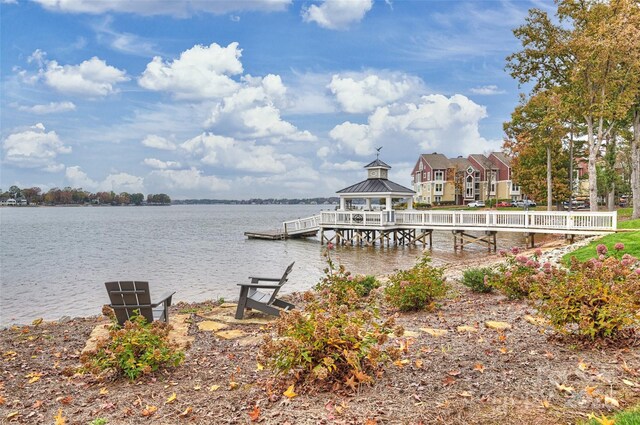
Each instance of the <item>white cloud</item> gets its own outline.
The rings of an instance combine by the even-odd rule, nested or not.
[[[503,90],[501,90],[495,85],[484,85],[486,86],[481,86],[473,88],[470,89],[471,92],[475,94],[482,95],[493,95],[507,93]]]
[[[102,183],[101,187],[103,191],[112,190],[117,193],[124,192],[135,193],[144,191],[144,178],[122,172],[120,173],[108,175]]]
[[[117,193],[126,192],[131,193],[144,192],[144,178],[122,172],[108,175],[102,182],[91,179],[79,166],[66,167],[65,176],[70,186],[93,191],[113,191]]]
[[[312,5],[303,11],[302,15],[305,22],[315,22],[321,27],[336,30],[343,30],[348,28],[352,23],[361,21],[365,15],[373,7],[373,0],[324,0],[322,4],[318,5]]]
[[[25,112],[28,112],[41,115],[47,114],[60,113],[76,110],[76,106],[74,103],[67,101],[63,102],[51,102],[47,104],[39,104],[31,106],[17,105],[18,110]]]
[[[341,163],[325,163],[321,166],[325,169],[340,171],[362,171],[364,166],[363,162],[351,161],[353,160],[348,160]]]
[[[134,34],[123,32],[119,32],[112,29],[111,25],[113,18],[109,16],[100,23],[94,26],[98,41],[107,45],[114,50],[128,54],[139,56],[147,57],[158,54],[158,50],[155,43]]]
[[[205,175],[199,170],[195,168],[185,170],[153,170],[145,179],[145,184],[150,188],[154,188],[158,190],[182,194],[186,191],[198,192],[198,196],[206,196],[214,192],[225,191],[230,190],[231,186],[229,182],[216,176]]]
[[[205,123],[206,127],[216,129],[243,139],[249,138],[254,139],[270,138],[276,141],[284,139],[295,141],[313,141],[317,139],[308,131],[300,131],[292,124],[282,119],[277,105],[286,105],[285,97],[287,90],[279,76],[269,74],[263,78],[247,76],[243,78],[244,86],[230,96],[224,98],[222,102],[213,109],[210,117]]]
[[[99,186],[99,183],[89,177],[85,172],[81,170],[80,166],[72,166],[66,168],[65,172],[65,176],[71,187],[80,188],[87,190],[97,190]]]
[[[203,133],[181,144],[181,148],[188,152],[192,156],[198,158],[203,164],[223,166],[227,168],[259,173],[281,173],[286,171],[285,161],[294,159],[290,154],[280,154],[275,151],[274,147],[259,145],[249,141],[238,141],[232,138],[207,133]]]
[[[414,93],[424,92],[424,85],[421,79],[404,74],[398,73],[391,74],[386,77],[381,77],[370,72],[365,74],[334,75],[328,87],[335,96],[344,111],[351,113],[372,112],[376,107],[391,103]]]
[[[327,146],[323,146],[317,150],[316,155],[320,158],[325,158],[331,153],[331,149]]]
[[[181,168],[181,163],[174,161],[163,161],[158,159],[152,158],[145,158],[143,162],[146,165],[152,168],[159,169],[170,169]]]
[[[175,0],[168,1],[164,0],[69,0],[34,0],[49,10],[65,12],[99,14],[110,12],[142,14],[147,16],[154,15],[168,15],[185,18],[201,12],[215,14],[223,14],[231,12],[250,11],[277,12],[286,10],[291,3],[291,0]]]
[[[238,43],[234,42],[223,48],[214,42],[209,46],[197,45],[181,53],[180,58],[167,63],[160,56],[155,56],[152,62],[148,63],[144,72],[138,81],[141,86],[149,90],[171,92],[177,99],[214,99],[230,95],[238,89],[238,83],[229,77],[244,72],[240,59],[242,50],[238,48]]]
[[[418,145],[423,152],[437,150],[449,155],[465,154],[499,148],[501,140],[488,140],[479,135],[478,122],[487,116],[486,108],[475,103],[463,95],[456,94],[448,98],[442,95],[423,96],[419,103],[394,104],[376,109],[368,118],[367,124],[358,124],[347,122],[338,125],[331,130],[330,137],[339,142],[340,147],[361,156],[372,154],[375,146],[392,143],[395,151],[403,150],[400,146],[412,147]]]
[[[145,146],[157,149],[171,151],[176,149],[176,145],[169,140],[163,137],[155,135],[148,135],[140,142]]]
[[[358,155],[366,155],[373,152],[373,140],[370,139],[370,128],[371,126],[363,124],[357,124],[349,122],[345,122],[336,126],[329,132],[329,136],[340,143],[344,147]]]
[[[53,172],[60,171],[60,164],[56,163],[57,154],[67,154],[71,152],[71,147],[64,145],[55,131],[47,132],[43,124],[39,123],[26,130],[11,134],[3,141],[3,148],[5,152],[4,158],[6,162],[22,168],[40,168],[46,171]]]
[[[35,55],[41,51],[36,51],[32,56],[42,66],[39,73],[40,78],[44,79],[45,83],[49,86],[62,93],[76,95],[84,95],[92,97],[102,97],[116,92],[115,84],[122,82],[129,80],[125,71],[106,64],[104,60],[94,57],[77,65],[68,65],[60,66],[56,60],[46,61],[43,54]]]

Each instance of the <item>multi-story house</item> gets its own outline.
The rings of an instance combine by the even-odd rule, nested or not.
[[[450,159],[440,153],[422,154],[419,158],[412,172],[413,182],[413,188],[416,193],[415,201],[429,204],[450,203],[458,205],[464,205],[474,200],[509,199],[513,201],[521,199],[520,187],[513,183],[509,157],[500,152],[494,152],[487,156],[480,154],[471,154],[467,158],[459,157]]]
[[[455,201],[455,192],[454,185],[455,169],[447,157],[442,154],[434,153],[430,154],[421,154],[412,172],[413,184],[413,189],[416,193],[414,199],[416,202],[432,204],[447,203],[451,203]]]
[[[511,161],[508,156],[501,152],[494,152],[489,155],[488,159],[497,167],[496,180],[497,186],[495,195],[497,199],[509,199],[513,201],[521,199],[521,191],[520,186],[513,182],[512,175]]]

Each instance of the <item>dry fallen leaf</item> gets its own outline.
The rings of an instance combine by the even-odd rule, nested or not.
[[[62,414],[62,410],[61,407],[58,411],[57,415],[54,417],[55,421],[55,425],[65,425],[66,423],[66,419]]]
[[[457,394],[460,395],[462,397],[471,397],[473,396],[472,393],[471,393],[467,391],[463,391],[463,392]]]
[[[578,364],[578,368],[582,371],[586,371],[589,367],[590,366],[582,361],[581,360]]]
[[[374,419],[367,419],[365,423],[365,425],[376,425],[377,423],[378,422]]]
[[[187,416],[192,412],[193,408],[190,406],[188,406],[183,412],[178,415],[178,416],[182,417],[186,417]]]
[[[566,385],[556,383],[556,387],[561,393],[565,393],[570,394],[574,391],[574,388],[570,386],[564,386]]]
[[[56,400],[65,405],[67,405],[71,403],[73,399],[74,398],[69,395],[66,396],[57,398]]]
[[[403,360],[398,360],[394,361],[394,365],[395,365],[400,368],[401,368],[405,367],[403,366],[409,363],[409,360],[407,359],[401,359]]]
[[[586,387],[585,388],[585,393],[588,395],[592,397],[594,396],[594,393],[597,388],[596,386],[588,386]]]
[[[260,416],[260,408],[256,405],[252,411],[250,413],[249,411],[249,416],[252,422],[254,422],[258,420]]]
[[[615,420],[613,419],[608,419],[604,414],[599,418],[593,414],[589,414],[589,419],[593,419],[597,423],[601,425],[615,425]]]
[[[143,416],[147,417],[152,415],[156,412],[158,408],[155,406],[151,405],[147,405],[145,409],[143,409],[142,414]]]
[[[99,392],[100,395],[105,395],[109,393],[109,390],[107,388],[103,387],[102,387]]]
[[[173,403],[176,399],[177,396],[175,392],[170,396],[169,396],[165,402],[165,404]]]
[[[42,400],[37,400],[33,403],[32,408],[34,409],[38,409],[42,406],[43,402]]]
[[[256,372],[257,371],[261,371],[265,368],[264,367],[261,363],[257,362]]]
[[[476,365],[475,363],[473,370],[477,371],[481,373],[484,373],[484,369],[485,369],[482,363],[477,363]]]
[[[503,347],[499,349],[500,353],[505,354],[509,353],[508,352],[507,348],[505,347]]]
[[[295,384],[290,385],[288,388],[283,394],[284,395],[288,398],[291,399],[297,396],[298,395],[294,392]]]
[[[44,375],[41,373],[37,372],[33,372],[26,375],[25,376],[26,378],[30,378],[31,379],[27,382],[30,384],[31,384],[38,381]]]
[[[423,367],[423,360],[419,359],[416,359],[415,362],[415,366],[420,369]]]
[[[626,379],[622,379],[623,383],[628,386],[633,387],[639,387],[640,385],[632,381]]]
[[[357,389],[357,385],[355,381],[355,377],[356,376],[352,375],[350,377],[346,379],[345,384],[353,390]]]
[[[0,395],[0,405],[2,405],[6,403],[6,400],[4,396]]]
[[[604,395],[603,400],[605,404],[609,404],[616,407],[620,407],[618,400],[614,398],[607,396],[605,396]]]
[[[211,387],[210,385],[209,391],[212,392],[216,391],[221,387],[218,385],[212,385]]]
[[[541,404],[545,409],[549,409],[550,408],[550,404],[547,400],[543,400],[542,399]]]
[[[229,390],[235,390],[240,387],[240,384],[236,382],[232,381],[230,381],[229,384]]]
[[[19,412],[17,411],[13,412],[12,412],[7,415],[6,418],[9,419],[13,418],[19,415]]]
[[[457,381],[452,377],[450,376],[446,376],[443,380],[442,382],[445,386],[454,384]]]

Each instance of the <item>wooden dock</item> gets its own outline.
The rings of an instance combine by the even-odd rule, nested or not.
[[[488,249],[496,249],[496,232],[517,232],[526,233],[531,245],[536,233],[550,233],[570,235],[592,235],[614,233],[617,229],[617,212],[552,212],[542,211],[450,210],[428,211],[324,211],[317,215],[284,222],[281,230],[258,232],[245,232],[246,237],[273,240],[314,236],[319,230],[321,244],[329,243],[371,246],[376,244],[385,245],[431,245],[433,231],[451,231],[454,235],[454,249],[461,249],[469,243],[482,243],[487,245]],[[475,235],[468,232],[480,233]]]
[[[277,240],[281,240],[293,238],[312,237],[317,235],[318,229],[313,230],[307,230],[303,232],[299,232],[291,234],[280,230],[251,231],[244,232],[245,236],[250,239]]]

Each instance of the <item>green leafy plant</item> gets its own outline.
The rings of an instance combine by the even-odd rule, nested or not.
[[[331,243],[323,254],[327,260],[327,266],[324,270],[324,276],[319,283],[315,285],[314,289],[324,295],[334,294],[338,303],[346,305],[350,308],[359,308],[368,303],[366,299],[373,290],[379,288],[382,284],[373,276],[353,275],[341,264],[336,266],[331,257],[330,253],[333,248]]]
[[[389,278],[389,283],[385,290],[385,294],[388,302],[397,308],[403,311],[420,310],[430,310],[435,308],[435,300],[445,295],[448,289],[444,276],[444,269],[431,266],[428,254],[425,254],[412,269],[398,271]]]
[[[622,330],[640,325],[640,274],[638,259],[629,255],[623,255],[620,259],[600,254],[599,258],[581,262],[573,257],[569,270],[553,269],[548,279],[540,280],[533,294],[540,300],[539,310],[547,316],[554,327],[561,332],[573,332],[591,339],[616,336]]]
[[[496,273],[491,267],[486,267],[482,268],[472,268],[464,271],[462,283],[473,291],[475,292],[486,293],[490,292],[494,289],[490,284],[491,281],[496,278]]]
[[[107,419],[103,418],[96,418],[89,423],[89,425],[107,425],[108,423]]]
[[[155,371],[162,367],[178,366],[184,360],[184,353],[169,341],[168,335],[171,328],[167,324],[160,322],[147,323],[143,316],[135,315],[121,328],[114,323],[109,332],[109,336],[98,341],[96,350],[82,354],[83,369],[98,374],[110,370],[134,380],[145,374]]]
[[[353,388],[358,385],[371,382],[373,373],[382,368],[387,361],[397,358],[399,354],[397,347],[386,344],[391,333],[402,334],[402,328],[394,328],[394,319],[381,320],[375,311],[367,309],[351,310],[345,305],[338,305],[336,294],[330,293],[328,297],[309,291],[304,294],[305,306],[303,310],[293,310],[275,320],[269,327],[270,332],[261,348],[260,355],[265,364],[279,374],[295,373],[298,378],[304,380],[320,380],[328,383],[343,382]]]

